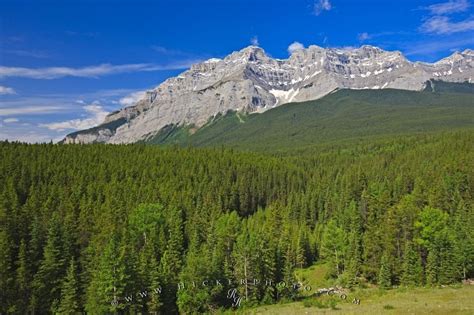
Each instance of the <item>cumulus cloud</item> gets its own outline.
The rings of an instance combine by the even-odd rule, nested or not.
[[[367,40],[371,38],[371,36],[366,32],[362,32],[364,33],[359,33],[358,36],[357,35],[359,41],[362,42]]]
[[[103,122],[108,113],[97,101],[91,104],[83,107],[83,108],[86,113],[86,118],[82,119],[74,119],[61,122],[56,122],[44,124],[40,124],[40,127],[45,127],[51,130],[59,131],[63,131],[67,129],[79,130],[86,129],[93,127]]]
[[[0,78],[11,77],[20,77],[36,79],[55,79],[69,76],[72,77],[97,78],[102,76],[123,73],[153,71],[172,70],[185,69],[194,63],[198,62],[200,60],[188,60],[166,65],[158,65],[142,63],[140,64],[128,64],[120,65],[104,64],[79,68],[63,67],[34,68],[14,67],[10,67],[0,66]]]
[[[12,88],[4,86],[0,86],[0,95],[16,94],[15,90]]]
[[[470,31],[474,30],[474,19],[472,17],[462,21],[454,22],[447,16],[435,16],[428,19],[421,25],[420,30],[425,33],[442,34],[450,34],[462,32]]]
[[[2,121],[5,123],[12,123],[19,122],[19,119],[15,118],[11,117],[13,118],[7,118]]]
[[[257,46],[259,46],[259,41],[257,36],[253,36],[255,37],[252,37],[250,41],[252,45]]]
[[[119,100],[119,102],[121,105],[126,107],[129,106],[133,105],[140,100],[145,97],[146,93],[146,91],[138,91],[129,94]]]
[[[330,11],[332,9],[332,5],[329,0],[319,0],[314,2],[313,11],[315,15],[319,16],[322,12],[326,11]]]
[[[469,9],[470,5],[469,1],[467,0],[451,0],[451,1],[435,4],[428,6],[427,8],[431,13],[433,15],[445,15],[459,12],[463,12]]]
[[[288,46],[288,50],[289,54],[291,54],[298,50],[301,50],[305,48],[304,45],[299,42],[296,41],[294,42]]]

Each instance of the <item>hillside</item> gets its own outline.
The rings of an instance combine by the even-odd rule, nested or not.
[[[440,82],[432,82],[434,92],[429,89],[419,92],[387,89],[383,90],[339,90],[321,99],[307,102],[286,104],[263,113],[246,115],[234,112],[216,116],[204,126],[193,133],[190,127],[181,128],[169,125],[147,142],[157,144],[173,144],[197,146],[218,146],[223,145],[236,148],[256,150],[288,150],[321,144],[392,135],[422,133],[455,129],[474,126],[474,103],[473,84],[451,84]]]

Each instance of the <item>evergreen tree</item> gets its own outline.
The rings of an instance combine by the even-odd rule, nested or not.
[[[26,314],[28,311],[28,301],[30,300],[31,292],[31,274],[29,269],[28,252],[26,246],[26,242],[22,238],[20,245],[17,263],[16,276],[16,282],[17,286],[16,291],[16,312]]]
[[[69,265],[65,278],[64,278],[61,290],[61,300],[59,306],[58,312],[61,314],[77,314],[80,310],[80,306],[79,285],[78,280],[76,274],[76,268],[75,263],[73,258],[72,258]]]
[[[2,230],[0,233],[0,313],[9,313],[11,305],[12,297],[12,286],[14,282],[12,261],[11,252],[12,245],[6,231]]]
[[[329,261],[331,266],[331,270],[337,277],[343,272],[344,268],[344,255],[346,251],[346,242],[343,230],[339,228],[334,220],[332,220],[327,223],[322,237],[321,246],[321,256]]]
[[[355,202],[353,201],[349,204],[348,214],[350,222],[350,227],[348,241],[348,247],[346,261],[346,270],[345,270],[347,281],[349,286],[353,286],[358,284],[358,276],[360,275],[362,262],[362,235],[363,235],[361,218],[360,213]]]
[[[389,257],[387,253],[384,253],[382,256],[380,265],[380,269],[378,275],[378,284],[380,288],[387,289],[391,287],[392,283],[391,276],[392,278],[391,268],[389,260]]]
[[[470,275],[468,274],[469,270],[474,270],[474,229],[471,227],[474,226],[474,207],[470,207],[463,201],[458,204],[458,206],[455,215],[453,227],[454,241],[454,253],[457,263],[456,263],[460,268],[461,277],[466,280]]]
[[[32,306],[40,313],[55,311],[60,298],[61,288],[61,284],[65,271],[65,266],[63,252],[62,233],[59,219],[57,214],[55,213],[52,218],[48,232],[47,240],[42,260],[38,271],[33,280],[33,292],[36,304]]]
[[[170,217],[167,223],[168,229],[168,241],[163,256],[160,261],[160,273],[162,277],[163,285],[163,293],[162,297],[163,303],[163,308],[165,312],[176,312],[176,299],[177,285],[179,278],[179,272],[181,272],[184,247],[183,224],[183,215],[181,210],[177,209],[167,209],[170,213]]]
[[[431,286],[435,285],[439,283],[439,281],[438,277],[440,268],[439,263],[439,253],[437,248],[436,247],[432,247],[428,254],[427,258],[426,269],[426,283]]]
[[[401,280],[401,284],[407,286],[417,286],[423,284],[423,268],[421,262],[421,258],[418,252],[416,251],[412,242],[407,242],[405,246]]]
[[[87,290],[87,294],[86,311],[93,313],[107,313],[121,311],[128,307],[128,301],[124,298],[128,298],[129,293],[127,289],[130,284],[128,283],[130,276],[128,272],[130,266],[127,266],[127,258],[128,250],[123,240],[117,232],[110,237],[109,241],[98,260],[97,268],[92,275],[92,278]]]

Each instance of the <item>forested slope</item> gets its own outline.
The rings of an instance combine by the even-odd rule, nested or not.
[[[245,115],[241,113],[232,112],[212,118],[208,124],[194,132],[191,126],[180,127],[176,126],[168,126],[147,142],[158,144],[178,144],[184,146],[217,146],[222,145],[246,150],[269,151],[290,151],[309,146],[356,140],[362,138],[375,139],[382,136],[420,134],[428,132],[446,131],[474,126],[474,84],[457,84],[434,81],[427,90],[421,92],[388,89],[382,90],[340,90],[314,101],[285,104],[260,114]]]
[[[233,300],[226,298],[229,288],[237,288],[239,296],[248,297],[242,304],[270,303],[296,296],[292,288],[277,283],[294,283],[293,269],[322,260],[329,262],[332,277],[345,286],[369,282],[384,287],[392,285],[433,285],[459,282],[463,277],[474,277],[474,213],[474,130],[404,137],[388,137],[365,144],[346,144],[333,148],[284,157],[222,149],[165,148],[142,145],[71,145],[0,143],[0,312],[24,314],[29,310],[42,314],[52,311],[67,312],[85,310],[92,314],[110,313],[119,310],[170,313],[200,313],[231,306]],[[255,285],[239,285],[243,278],[262,280]],[[212,284],[203,287],[202,280],[210,280]],[[178,283],[185,283],[186,289],[178,290]],[[223,280],[219,286],[214,280]]]

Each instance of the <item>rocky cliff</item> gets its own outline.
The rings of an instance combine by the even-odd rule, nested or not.
[[[467,50],[461,53],[457,52],[450,56],[435,63],[410,62],[400,52],[383,50],[372,46],[365,46],[355,49],[326,49],[316,46],[295,51],[288,59],[283,60],[271,58],[259,47],[251,46],[233,53],[222,59],[211,59],[195,65],[178,76],[168,79],[154,89],[147,92],[145,97],[133,106],[111,113],[101,125],[65,136],[64,143],[89,143],[96,142],[119,143],[131,143],[146,139],[155,135],[164,127],[170,125],[193,125],[198,128],[203,125],[211,118],[219,113],[224,113],[230,110],[250,112],[261,112],[285,103],[317,99],[337,89],[381,89],[390,88],[412,90],[422,90],[431,79],[452,82],[471,82],[474,75],[474,50]]]

